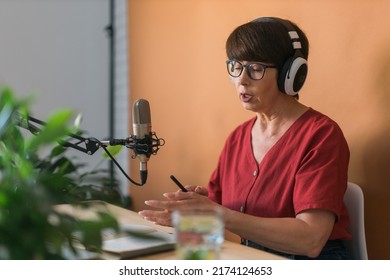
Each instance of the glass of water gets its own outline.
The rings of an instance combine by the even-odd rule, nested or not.
[[[217,208],[208,208],[193,210],[189,209],[181,210],[175,210],[172,214],[173,224],[175,229],[176,249],[178,259],[191,260],[208,260],[219,259],[222,244],[224,240],[224,225],[222,211]]]

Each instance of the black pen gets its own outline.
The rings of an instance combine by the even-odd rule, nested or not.
[[[183,192],[187,192],[187,189],[175,178],[172,174],[170,177],[175,183]]]

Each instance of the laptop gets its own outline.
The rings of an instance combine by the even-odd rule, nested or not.
[[[120,259],[133,258],[165,251],[173,250],[175,247],[175,240],[174,235],[169,233],[160,231],[148,226],[136,224],[120,224],[121,233],[119,235],[113,231],[107,230],[103,232],[103,240],[102,250],[115,255]]]

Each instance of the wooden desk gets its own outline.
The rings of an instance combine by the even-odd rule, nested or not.
[[[222,260],[282,260],[286,258],[280,256],[232,242],[227,240],[225,240],[222,247],[221,256]],[[145,220],[137,213],[133,211],[103,202],[93,202],[95,206],[101,209],[104,208],[115,217],[119,223],[128,224],[135,224],[146,225],[160,231],[171,233],[173,233],[173,228],[157,225],[151,222]],[[77,209],[68,205],[59,205],[58,209],[69,214],[74,215],[79,217],[92,218],[94,214],[93,211],[88,211]],[[175,251],[168,251],[166,252],[158,253],[137,258],[135,259],[150,260],[171,260],[176,259]],[[116,259],[113,255],[104,253],[101,257],[104,259]]]

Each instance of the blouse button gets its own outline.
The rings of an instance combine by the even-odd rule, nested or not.
[[[256,177],[257,175],[257,171],[256,169],[253,173],[253,176]]]

